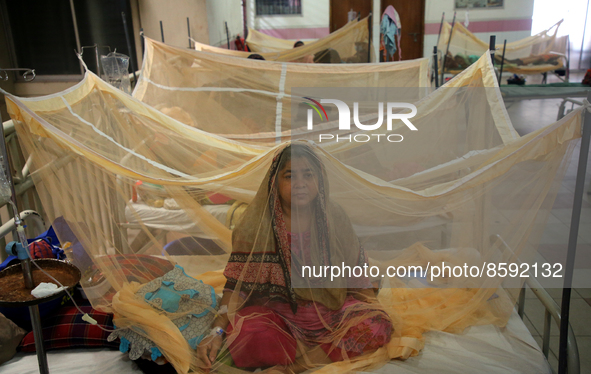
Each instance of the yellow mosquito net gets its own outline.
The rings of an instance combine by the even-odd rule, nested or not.
[[[517,41],[506,43],[505,56],[503,71],[520,74],[536,74],[564,68],[566,60],[566,45],[567,37],[557,37],[558,28],[562,22],[561,20],[551,27],[535,35]],[[478,59],[489,47],[489,43],[478,38],[459,22],[455,22],[452,33],[452,26],[444,21],[439,41],[438,50],[442,56],[447,52],[445,72],[456,73],[464,69]],[[497,65],[501,64],[503,49],[503,43],[496,43],[495,60]]]
[[[323,38],[313,42],[307,43],[303,46],[294,49],[291,42],[291,48],[279,49],[275,51],[257,51],[249,52],[230,50],[211,46],[194,41],[196,50],[201,51],[212,52],[225,55],[245,58],[254,53],[260,54],[266,60],[288,62],[310,62],[310,55],[315,62],[322,63],[365,63],[369,62],[368,46],[369,40],[368,17],[359,21],[355,20],[348,23],[340,29]]]
[[[291,92],[293,87],[429,87],[429,68],[427,59],[368,65],[341,64],[337,65],[280,63],[238,58],[174,47],[146,38],[144,61],[140,77],[133,94],[135,98],[162,111],[187,125],[237,140],[274,144],[282,138],[291,139]]]
[[[520,138],[511,125],[498,90],[489,53],[437,91],[412,101],[418,112],[411,120],[417,132],[398,120],[365,134],[404,137],[402,142],[379,141],[285,140],[277,144],[252,144],[214,134],[234,129],[225,125],[236,118],[221,115],[210,122],[191,127],[114,88],[90,72],[73,88],[51,96],[23,99],[6,94],[7,104],[25,154],[31,158],[32,175],[46,215],[63,243],[67,243],[67,257],[83,272],[82,285],[94,308],[113,313],[118,337],[132,355],[170,362],[179,373],[210,371],[237,373],[270,366],[280,371],[298,372],[312,367],[326,373],[373,369],[391,360],[412,357],[424,348],[424,333],[432,330],[460,333],[468,326],[487,324],[505,325],[512,311],[520,278],[487,273],[483,277],[436,276],[433,266],[454,265],[486,270],[503,263],[530,264],[535,260],[537,245],[571,153],[580,135],[582,109],[574,111],[561,120]],[[148,42],[147,49],[178,57],[178,64],[170,67],[179,80],[167,82],[176,87],[183,76],[196,87],[228,72],[227,63],[214,63],[207,54],[187,64],[186,57],[161,44]],[[264,119],[266,108],[261,106],[251,131],[270,131]],[[208,112],[207,95],[192,100],[198,120],[200,111]],[[392,65],[359,66],[362,79]],[[241,100],[234,103],[246,115],[254,104]],[[323,131],[339,135],[334,117]],[[416,275],[417,266],[432,269],[423,277]],[[205,69],[210,74],[184,74],[191,69]],[[363,119],[367,125],[375,122],[376,115]],[[356,272],[370,266],[370,273]],[[331,273],[317,274],[328,267]]]
[[[295,44],[296,40],[288,40],[274,37],[253,29],[248,28],[248,35],[246,41],[251,51],[256,53],[267,52],[281,52],[286,50],[293,49]]]

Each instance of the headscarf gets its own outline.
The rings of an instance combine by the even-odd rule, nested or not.
[[[224,273],[227,279],[226,288],[236,291],[245,291],[259,297],[280,298],[290,303],[295,314],[298,299],[319,302],[334,310],[341,308],[347,295],[347,287],[351,284],[349,279],[340,277],[331,281],[330,276],[323,278],[304,278],[300,276],[301,259],[296,258],[293,264],[291,250],[282,210],[277,183],[277,176],[280,167],[286,163],[283,158],[291,156],[292,160],[296,158],[304,157],[317,177],[318,195],[312,202],[312,223],[310,233],[310,256],[313,264],[317,266],[335,265],[340,267],[343,263],[351,267],[364,264],[367,260],[349,219],[343,208],[330,200],[328,180],[324,166],[309,144],[302,142],[287,144],[274,158],[271,166],[255,197],[234,230],[232,237],[233,249]]]

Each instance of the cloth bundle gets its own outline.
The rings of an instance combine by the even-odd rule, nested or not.
[[[143,300],[156,310],[172,314],[171,318],[172,322],[179,330],[193,350],[209,332],[211,324],[219,307],[219,298],[212,287],[187,275],[182,267],[176,265],[173,270],[141,287],[134,295]],[[108,338],[108,342],[120,338],[120,351],[124,353],[129,351],[129,359],[136,360],[146,353],[150,354],[152,360],[156,361],[163,354],[155,342],[146,337],[147,333],[138,325],[131,328],[124,328],[116,330]]]

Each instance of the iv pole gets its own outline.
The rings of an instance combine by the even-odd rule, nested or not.
[[[11,200],[9,201],[12,207],[17,234],[20,245],[28,252],[28,245],[27,240],[19,213],[16,194],[5,141],[3,126],[0,126],[0,158],[1,156],[0,165],[3,166],[6,178],[11,190]],[[43,343],[43,336],[40,316],[38,304],[28,306],[34,335],[35,345],[38,360],[39,368],[41,374],[49,374],[47,358]],[[31,260],[27,257],[23,259],[19,256],[23,273],[25,287],[29,289],[33,289],[34,285]],[[0,77],[1,80],[8,80],[8,76],[7,71],[24,71],[23,77],[27,82],[32,80],[36,77],[34,69],[14,68],[4,69],[0,68],[0,72],[4,73]],[[0,123],[2,122],[1,113],[0,115]]]

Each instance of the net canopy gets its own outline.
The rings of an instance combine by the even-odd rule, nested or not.
[[[140,77],[133,94],[135,98],[156,108],[190,126],[237,140],[275,144],[280,137],[291,137],[292,87],[429,87],[429,68],[427,59],[378,64],[343,64],[339,65],[282,63],[238,58],[174,47],[146,38],[144,61]]]
[[[283,49],[275,51],[270,51],[256,52],[268,60],[272,61],[291,62],[309,62],[312,56],[313,61],[319,63],[365,63],[369,62],[368,44],[369,40],[368,17],[358,21],[353,20],[338,30],[325,37],[314,42],[306,43],[304,46],[293,48],[293,42],[290,49]],[[201,51],[212,52],[224,55],[247,58],[252,52],[238,51],[220,48],[211,46],[194,41],[196,50]]]
[[[209,125],[189,126],[116,89],[88,71],[83,81],[66,91],[46,97],[22,99],[6,94],[8,109],[26,155],[31,157],[32,175],[44,209],[62,243],[69,242],[67,257],[83,271],[82,284],[94,308],[115,313],[114,322],[134,354],[146,353],[156,360],[160,353],[180,374],[208,368],[236,374],[257,367],[275,366],[296,371],[317,367],[322,373],[372,369],[394,358],[409,358],[424,348],[424,333],[432,330],[459,333],[468,326],[493,323],[503,327],[511,313],[521,281],[518,277],[415,276],[410,272],[388,272],[390,267],[464,265],[485,269],[485,264],[533,263],[537,245],[570,155],[578,140],[583,109],[575,110],[561,120],[520,138],[510,123],[498,89],[489,53],[435,92],[415,99],[414,131],[400,120],[368,133],[403,136],[402,142],[376,141],[284,141],[280,144],[254,144],[212,134],[234,118],[221,116]],[[213,79],[206,70],[227,71],[224,59],[215,65],[206,54],[179,53],[159,43],[148,42],[146,50],[177,58],[176,73],[199,88],[199,75],[182,72],[203,68],[204,83]],[[304,266],[375,266],[378,273],[338,277],[305,275]],[[220,300],[198,284],[188,291],[182,274],[196,278],[223,296]],[[195,114],[209,109],[207,97],[194,98]],[[269,131],[261,116],[250,131]],[[210,331],[212,324],[226,331],[225,338]],[[327,122],[325,132],[339,135],[339,129]],[[362,119],[364,125],[375,123],[377,114]],[[250,103],[241,100],[238,105],[247,115]],[[207,318],[206,330],[192,329]],[[278,74],[270,64],[268,74]]]
[[[503,71],[521,74],[537,74],[564,68],[566,59],[566,51],[568,36],[557,37],[558,28],[562,22],[561,20],[551,27],[535,35],[514,42],[506,43]],[[445,66],[445,72],[456,73],[464,69],[478,59],[489,47],[489,43],[478,38],[459,22],[455,23],[453,27],[448,23],[444,21],[438,46],[438,50],[443,54],[448,50]],[[501,64],[504,43],[496,44],[495,60],[496,64]]]
[[[274,37],[253,29],[248,28],[248,35],[246,41],[249,47],[252,52],[260,53],[269,52],[281,52],[287,50],[293,49],[296,40],[288,40]]]

